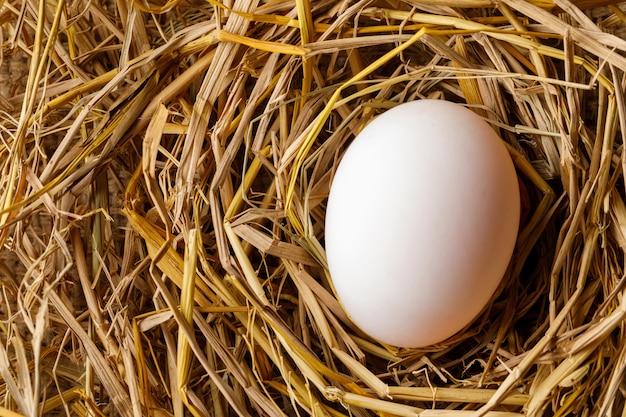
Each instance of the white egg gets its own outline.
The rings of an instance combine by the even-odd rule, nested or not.
[[[420,100],[399,105],[377,117],[363,129],[344,154],[333,179],[326,212],[325,244],[330,275],[338,298],[348,314],[357,326],[372,337],[387,344],[405,347],[422,347],[442,342],[470,324],[484,308],[499,285],[510,261],[517,237],[520,215],[519,185],[514,165],[502,140],[482,118],[459,104],[437,100]]]

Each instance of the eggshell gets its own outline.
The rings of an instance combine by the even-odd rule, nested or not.
[[[405,347],[422,347],[442,342],[470,324],[487,304],[500,283],[512,256],[518,232],[520,213],[519,185],[514,165],[502,140],[482,118],[459,104],[437,100],[420,100],[399,105],[379,116],[364,128],[344,154],[333,179],[326,212],[325,243],[329,270],[337,296],[354,323],[372,337],[387,344]]]

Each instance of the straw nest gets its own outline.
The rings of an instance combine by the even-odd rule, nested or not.
[[[270,0],[127,2],[2,1],[1,24],[0,237],[1,246],[0,415],[157,416],[304,416],[595,416],[624,415],[626,361],[624,252],[626,248],[625,134],[626,42],[619,35],[626,25],[626,14],[614,2],[551,0],[378,0],[348,1]],[[474,324],[443,344],[425,349],[399,349],[377,343],[351,325],[330,289],[323,248],[325,203],[335,167],[355,134],[371,119],[396,103],[429,97],[463,102],[490,122],[510,146],[524,190],[525,213],[516,251],[501,290]],[[377,195],[375,188],[360,204]]]

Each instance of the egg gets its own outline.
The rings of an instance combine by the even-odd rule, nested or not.
[[[343,155],[334,175],[326,208],[325,241],[328,269],[336,296],[355,325],[371,337],[389,345],[413,348],[441,343],[469,325],[486,307],[503,278],[515,248],[520,218],[520,191],[515,167],[504,143],[487,122],[466,107],[449,101],[424,99],[398,105],[372,120],[356,137]]]

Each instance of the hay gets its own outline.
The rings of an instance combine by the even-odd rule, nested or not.
[[[626,42],[623,37],[626,13],[613,2],[550,0],[274,1],[63,2],[14,1],[1,2],[0,109],[0,273],[2,289],[0,332],[0,416],[70,415],[87,416],[297,416],[502,416],[626,415],[625,254],[626,247],[625,126]],[[442,345],[419,350],[382,346],[361,333],[349,321],[331,292],[323,248],[325,203],[334,169],[354,135],[373,117],[397,103],[428,97],[464,102],[498,129],[515,159],[524,191],[525,213],[515,255],[500,292],[475,323]]]

